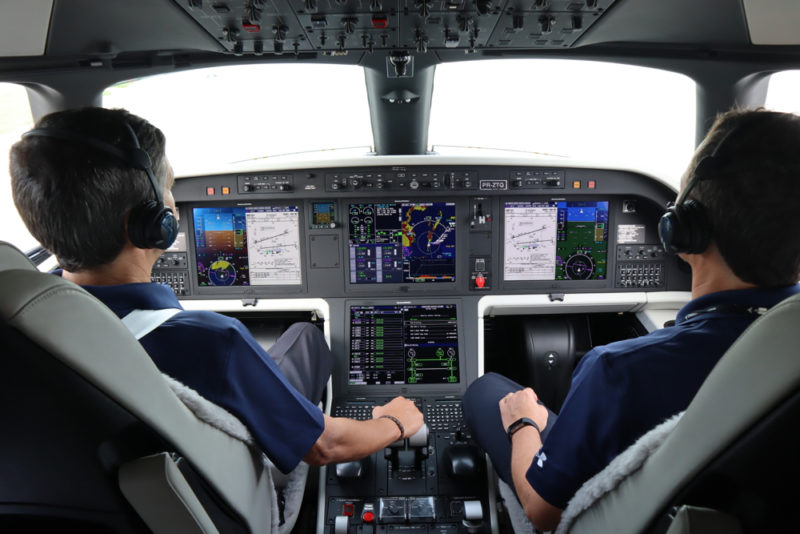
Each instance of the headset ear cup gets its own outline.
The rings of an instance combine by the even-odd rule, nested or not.
[[[665,250],[669,253],[700,253],[706,250],[710,241],[710,230],[704,206],[695,200],[686,200],[680,204],[670,207],[659,222],[659,236]]]
[[[177,235],[178,223],[171,209],[162,205],[156,201],[151,200],[143,203],[132,210],[129,216],[128,225],[128,235],[131,242],[134,246],[144,249],[158,248],[163,250],[169,247],[174,241]]]
[[[676,254],[680,251],[677,245],[678,238],[677,237],[680,233],[680,222],[676,213],[676,205],[668,208],[659,221],[658,230],[660,240],[665,251],[670,254]]]
[[[682,224],[686,228],[685,247],[685,252],[690,253],[701,253],[707,249],[710,242],[710,227],[705,208],[701,203],[695,200],[688,200],[681,204],[681,212]]]
[[[174,242],[177,237],[178,229],[178,222],[171,208],[165,206],[159,219],[160,227],[159,233],[161,238],[160,242],[154,247],[164,250],[170,247]]]

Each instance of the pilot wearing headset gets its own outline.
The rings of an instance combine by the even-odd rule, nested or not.
[[[145,311],[162,310],[158,323],[139,331],[142,345],[162,372],[198,391],[201,395],[239,417],[252,433],[257,444],[283,473],[288,473],[302,460],[317,465],[361,458],[421,429],[423,417],[412,401],[399,397],[373,410],[373,419],[365,421],[328,417],[317,407],[333,366],[333,358],[319,329],[308,323],[294,323],[267,353],[239,320],[204,311],[184,311],[170,287],[150,282],[150,272],[162,252],[174,241],[178,230],[175,202],[171,192],[174,176],[165,154],[165,140],[161,131],[142,119],[123,110],[87,108],[54,113],[43,118],[12,147],[10,162],[14,201],[29,231],[47,249],[57,256],[64,278],[83,286],[126,322]]]
[[[554,530],[565,506],[583,483],[601,470],[645,432],[685,409],[712,368],[733,342],[761,313],[797,292],[800,275],[800,237],[797,223],[800,201],[800,116],[760,110],[729,112],[719,117],[698,149],[682,181],[682,192],[675,205],[669,208],[660,221],[659,232],[665,251],[679,255],[692,269],[692,300],[678,312],[675,324],[644,336],[594,348],[577,364],[567,396],[558,417],[539,402],[535,392],[495,373],[486,374],[470,385],[463,400],[464,416],[476,439],[488,453],[500,477],[514,489],[530,521],[540,530]]]

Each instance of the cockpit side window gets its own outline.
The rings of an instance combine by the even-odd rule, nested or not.
[[[32,128],[33,122],[30,106],[26,89],[20,85],[9,83],[0,83],[0,173],[2,184],[0,188],[0,240],[9,242],[24,251],[29,250],[39,245],[35,238],[31,236],[21,219],[17,211],[12,198],[9,168],[9,152],[12,145],[19,141],[22,133]]]
[[[770,76],[766,100],[765,107],[772,110],[800,114],[800,70],[792,70],[779,72]]]

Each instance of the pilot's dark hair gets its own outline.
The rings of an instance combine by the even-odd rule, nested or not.
[[[719,115],[692,160],[683,181],[695,179],[695,173],[703,159],[713,155],[708,177],[698,181],[689,197],[698,200],[706,209],[711,238],[732,270],[741,280],[762,287],[772,287],[794,284],[800,279],[800,235],[798,221],[800,210],[800,116],[758,109],[754,110],[733,110]]]
[[[11,148],[10,159],[13,198],[19,212],[30,233],[48,250],[56,256],[61,266],[68,271],[75,272],[93,268],[109,263],[120,253],[126,241],[125,224],[130,210],[145,201],[154,199],[154,193],[146,173],[131,166],[122,159],[79,141],[39,136],[26,136]],[[163,190],[166,177],[165,138],[162,132],[145,120],[121,109],[83,108],[52,113],[40,119],[36,127],[64,130],[89,137],[119,147],[130,147],[132,141],[126,123],[132,128],[141,146],[149,155],[158,187]]]

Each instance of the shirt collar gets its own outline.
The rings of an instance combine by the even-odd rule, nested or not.
[[[800,292],[800,284],[773,288],[758,288],[722,291],[709,294],[694,299],[683,306],[677,315],[676,320],[679,325],[687,315],[716,306],[734,305],[757,308],[759,307],[770,308],[785,299]],[[726,312],[718,312],[722,315]]]
[[[134,283],[128,284],[101,286],[81,286],[88,292],[102,302],[121,318],[135,309],[155,310],[160,309],[175,308],[182,309],[179,300],[169,286],[157,283]],[[57,270],[52,273],[61,276],[61,271]]]

